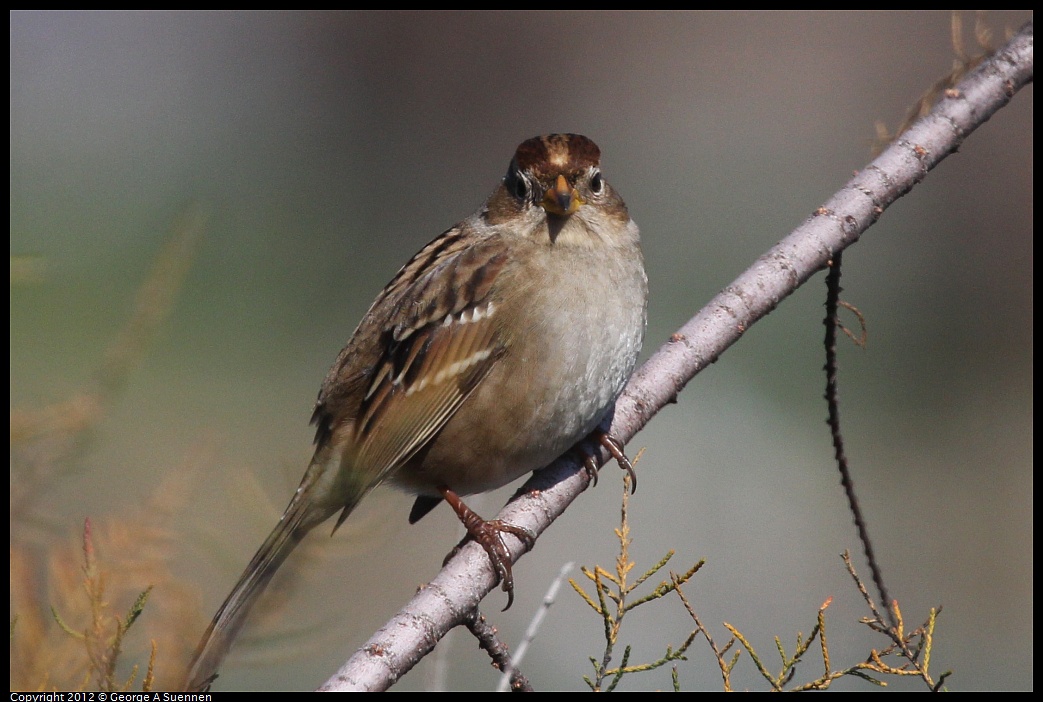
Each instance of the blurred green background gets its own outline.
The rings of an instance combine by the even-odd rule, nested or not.
[[[379,289],[420,246],[475,209],[495,187],[519,141],[549,131],[584,132],[602,146],[604,170],[642,229],[651,293],[646,355],[767,248],[788,233],[870,159],[877,119],[893,128],[928,87],[953,68],[949,13],[31,13],[15,12],[11,20],[11,254],[34,272],[11,276],[11,409],[58,404],[88,386],[177,219],[189,211],[206,212],[205,235],[172,314],[69,470],[37,487],[39,504],[15,511],[11,545],[46,551],[49,538],[69,539],[85,518],[115,518],[159,492],[162,481],[205,454],[170,525],[177,545],[170,568],[199,591],[200,630],[287,502],[310,454],[309,412],[323,375]],[[856,480],[887,581],[911,624],[941,604],[933,672],[953,669],[950,689],[1032,688],[1032,498],[1033,432],[1032,87],[1028,87],[897,205],[845,255],[844,295],[869,319],[869,349],[841,345],[841,409]],[[884,642],[856,622],[864,610],[837,554],[860,549],[833,465],[822,397],[822,276],[786,301],[703,374],[630,445],[646,448],[632,508],[633,557],[648,566],[673,547],[677,572],[704,557],[709,563],[686,590],[720,645],[733,623],[770,659],[777,634],[790,646],[826,598],[834,665],[855,663]],[[333,537],[315,532],[280,612],[246,635],[223,669],[218,689],[315,688],[432,574],[460,534],[450,510],[440,509],[415,527],[406,523],[410,497],[382,489]],[[597,489],[583,495],[516,568],[517,602],[506,614],[498,591],[485,604],[506,642],[516,642],[563,561],[612,566],[619,511],[619,476],[610,465]],[[538,689],[582,689],[589,656],[601,657],[601,622],[566,588],[522,668]],[[491,689],[496,675],[466,635],[444,643],[443,669],[426,661],[395,689]],[[692,628],[673,599],[635,612],[622,641],[634,646],[632,662],[653,659]],[[703,642],[678,669],[684,689],[719,689],[721,674]],[[999,45],[1032,14],[996,11],[988,19]],[[628,680],[624,689],[669,688],[664,669]],[[735,672],[738,686],[764,689],[748,659]],[[509,488],[472,503],[491,516],[511,492]],[[819,674],[809,662],[797,680]]]

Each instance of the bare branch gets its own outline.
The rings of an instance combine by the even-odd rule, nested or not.
[[[829,262],[834,254],[855,243],[895,200],[911,190],[945,157],[956,151],[965,138],[1011,100],[1014,94],[1033,79],[1033,30],[1030,22],[1004,46],[954,87],[946,90],[940,102],[817,210],[798,228],[766,253],[679,330],[637,371],[619,400],[610,423],[612,435],[627,442],[665,405],[672,402],[692,377],[715,360],[748,329]],[[326,690],[386,690],[428,653],[451,628],[460,624],[496,584],[494,573],[482,548],[468,543],[443,570],[361,648],[321,689]],[[534,475],[498,517],[541,534],[585,488],[589,479],[577,458],[565,457]],[[513,560],[521,556],[521,543],[509,537]]]

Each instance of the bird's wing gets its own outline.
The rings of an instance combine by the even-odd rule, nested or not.
[[[486,241],[477,242],[457,227],[422,249],[382,292],[326,379],[316,409],[320,450],[325,442],[340,446],[340,464],[363,472],[369,488],[376,485],[404,464],[440,430],[506,351],[507,340],[501,332],[500,311],[489,293],[509,259]]]

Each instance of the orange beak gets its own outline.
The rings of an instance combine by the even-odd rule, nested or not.
[[[568,216],[574,213],[584,202],[576,189],[570,186],[564,175],[559,175],[553,188],[546,191],[543,201],[543,207],[548,212],[560,216]]]

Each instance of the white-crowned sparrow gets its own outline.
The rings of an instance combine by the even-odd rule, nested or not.
[[[382,291],[325,377],[314,411],[317,451],[281,520],[253,558],[204,635],[187,676],[188,689],[207,687],[257,597],[304,534],[340,511],[338,526],[370,490],[386,480],[418,495],[409,518],[412,524],[445,498],[489,554],[506,590],[511,593],[510,557],[499,537],[505,531],[531,542],[528,531],[498,522],[485,522],[463,505],[458,496],[494,489],[547,464],[597,428],[632,372],[643,341],[647,288],[638,230],[622,200],[601,175],[599,149],[590,139],[571,133],[531,138],[520,145],[501,184],[476,213],[439,236],[417,253]]]

